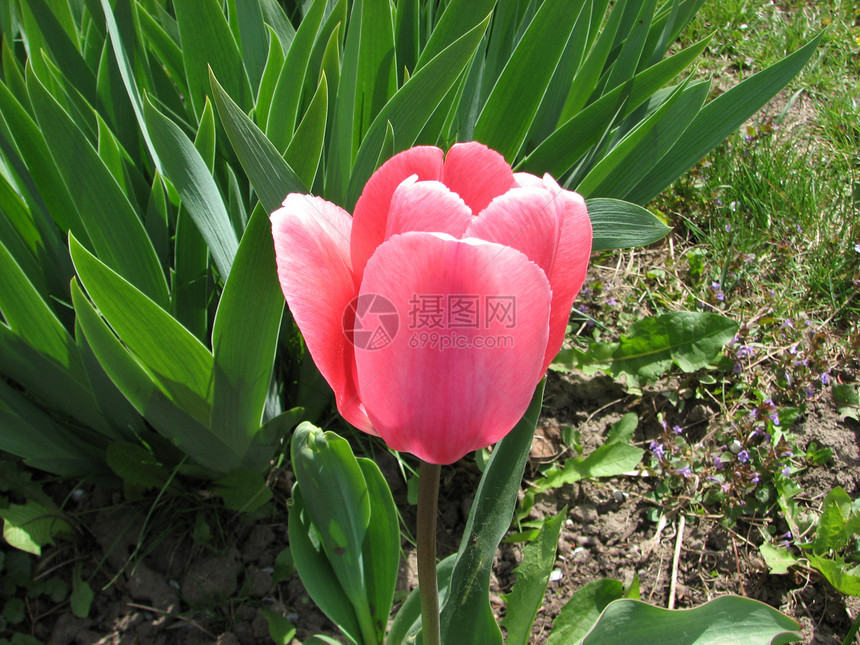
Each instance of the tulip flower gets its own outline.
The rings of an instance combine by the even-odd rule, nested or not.
[[[582,196],[560,188],[552,178],[514,172],[501,155],[478,143],[455,144],[447,154],[432,146],[415,147],[393,156],[374,173],[364,188],[351,216],[338,206],[313,195],[290,194],[271,218],[279,278],[286,300],[315,363],[334,391],[338,409],[346,420],[363,431],[380,436],[392,449],[409,452],[432,464],[448,464],[503,438],[524,414],[536,386],[563,342],[572,302],[583,283],[593,234]]]

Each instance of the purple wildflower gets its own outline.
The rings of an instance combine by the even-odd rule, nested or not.
[[[748,463],[750,458],[749,453],[747,450],[741,450],[737,455],[738,461],[742,463]]]

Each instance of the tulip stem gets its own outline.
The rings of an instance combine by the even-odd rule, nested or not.
[[[422,637],[423,645],[440,645],[440,620],[436,560],[436,520],[441,466],[420,461],[417,518],[417,557],[420,601],[422,620]]]

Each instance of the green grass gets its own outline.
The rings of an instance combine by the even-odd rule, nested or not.
[[[814,3],[759,0],[707,1],[683,37],[692,42],[714,31],[713,41],[698,72],[712,79],[712,92],[758,71],[804,43],[822,29],[828,30],[818,52],[791,85],[743,128],[673,187],[658,203],[691,242],[706,245],[718,268],[716,277],[728,290],[736,280],[726,280],[732,273],[754,277],[758,285],[775,291],[787,313],[802,310],[820,319],[834,319],[843,331],[851,327],[860,312],[860,299],[856,298],[860,277],[860,255],[855,247],[860,241],[860,104],[856,91],[860,81],[860,11],[853,2],[836,0]]]

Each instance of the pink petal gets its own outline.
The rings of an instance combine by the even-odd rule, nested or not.
[[[545,175],[543,181],[547,188],[557,195],[559,205],[563,214],[563,218],[556,256],[552,271],[549,276],[553,296],[550,323],[550,332],[544,364],[545,370],[561,347],[564,339],[572,305],[584,281],[592,245],[592,227],[584,199],[577,193],[562,189],[558,185],[549,175]]]
[[[471,211],[457,194],[451,191],[439,181],[417,181],[417,177],[413,176],[404,181],[395,191],[391,199],[385,239],[399,233],[410,231],[444,232],[458,238],[462,236],[473,217]]]
[[[563,212],[552,193],[542,187],[514,188],[491,202],[489,206],[474,219],[466,231],[466,237],[475,237],[518,249],[542,268],[547,276],[551,275],[554,262]]]
[[[475,239],[459,240],[445,234],[410,232],[393,237],[380,246],[368,264],[360,292],[388,298],[400,316],[400,330],[388,343],[372,350],[356,349],[357,374],[362,401],[379,435],[394,449],[411,452],[427,462],[442,464],[452,463],[468,453],[500,440],[524,414],[540,376],[546,346],[551,293],[544,272],[517,250]],[[435,317],[434,306],[440,306],[441,318]]]
[[[505,193],[514,184],[513,173],[510,166],[500,154],[477,142],[454,144],[446,155],[442,175],[442,182],[460,196],[476,215],[480,212],[496,197]]]
[[[416,175],[420,181],[429,180],[439,180],[442,174],[443,152],[438,148],[430,146],[418,146],[397,154],[385,162],[370,178],[364,188],[354,208],[351,244],[351,257],[356,286],[360,284],[365,265],[375,250],[385,239],[390,202],[393,194],[398,186],[411,175]]]
[[[283,203],[283,207],[273,213],[271,219],[279,280],[290,310],[302,333],[313,360],[334,391],[338,408],[345,419],[362,430],[375,434],[358,398],[354,372],[354,348],[347,339],[342,328],[343,313],[356,294],[350,264],[349,238],[352,221],[347,212],[321,198],[298,194],[289,194]]]

